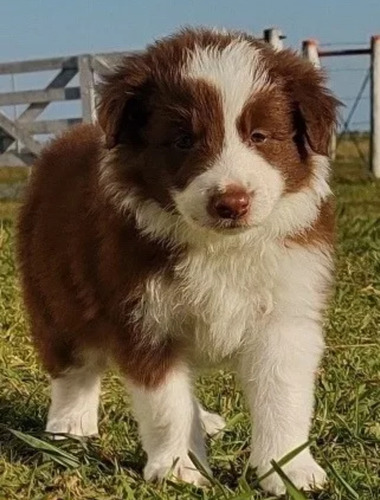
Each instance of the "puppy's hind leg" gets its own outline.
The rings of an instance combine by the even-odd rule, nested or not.
[[[75,436],[90,436],[98,434],[98,410],[101,380],[101,375],[105,365],[92,356],[87,356],[83,364],[79,367],[72,367],[68,368],[58,377],[52,378],[51,385],[51,404],[48,415],[48,419],[45,431],[54,434],[56,439],[63,438],[62,434],[67,434]]]
[[[210,412],[206,410],[198,403],[199,408],[199,412],[203,430],[209,436],[214,436],[220,433],[226,426],[226,422],[224,418],[216,413]]]

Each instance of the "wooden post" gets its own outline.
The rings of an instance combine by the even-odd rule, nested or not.
[[[82,106],[82,111],[83,121],[91,123],[95,121],[96,117],[95,96],[94,74],[92,70],[91,57],[90,55],[79,56],[78,66],[79,70],[80,87]]]
[[[268,43],[276,50],[281,50],[284,48],[283,44],[283,40],[285,37],[279,29],[275,28],[271,28],[269,29],[265,29],[264,32],[264,40]]]
[[[321,69],[321,61],[319,56],[318,43],[316,40],[313,39],[303,40],[302,47],[302,53],[303,57],[309,60],[316,68]],[[336,143],[337,145],[336,136],[336,130],[333,130],[331,135],[329,149],[329,155],[332,160],[335,160],[336,156]]]
[[[304,40],[302,44],[302,53],[303,57],[309,60],[315,67],[320,68],[321,68],[321,64],[318,51],[318,43],[316,40],[312,39],[307,39],[309,40]]]
[[[0,106],[16,106],[20,105],[27,108],[18,116],[9,117],[0,110],[0,164],[15,165],[27,165],[33,163],[40,152],[42,145],[34,136],[41,134],[59,134],[70,126],[83,121],[92,122],[96,121],[95,98],[96,78],[97,68],[93,65],[97,58],[101,60],[99,65],[104,72],[108,73],[113,65],[118,63],[126,53],[114,52],[114,53],[65,57],[4,63],[0,63],[0,76],[24,73],[58,70],[58,73],[44,89],[24,90],[17,90],[13,87],[11,92],[0,92]],[[42,120],[36,120],[53,101],[81,100],[83,112],[83,118],[61,118]],[[67,86],[79,71],[80,62],[80,86]],[[22,146],[18,152],[14,146],[17,141]]]
[[[336,158],[336,155],[337,139],[335,127],[331,134],[330,142],[329,147],[329,155],[332,161],[333,159],[333,162]]]
[[[380,178],[380,35],[376,35],[371,38],[371,127],[370,150],[370,167],[371,171],[376,178]]]
[[[41,144],[34,140],[34,138],[27,133],[22,127],[19,123],[15,123],[10,119],[4,113],[0,111],[0,128],[4,131],[10,136],[19,141],[34,154],[39,155],[41,148]]]

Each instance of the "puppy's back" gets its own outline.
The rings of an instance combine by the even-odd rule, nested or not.
[[[42,351],[46,350],[53,330],[58,348],[61,341],[57,338],[62,332],[62,342],[70,342],[66,332],[71,329],[75,331],[78,327],[77,318],[92,317],[96,308],[94,294],[85,273],[92,274],[88,267],[90,260],[90,242],[94,237],[93,210],[96,191],[97,173],[101,150],[101,131],[94,125],[81,125],[71,129],[47,146],[34,166],[25,195],[25,199],[20,211],[18,225],[17,252],[25,304],[30,316],[32,335],[40,346]],[[48,366],[49,353],[42,352],[42,357]]]
[[[96,172],[100,156],[101,142],[101,131],[93,125],[81,125],[71,129],[46,147],[32,169],[30,181],[25,194],[25,199],[20,211],[18,231],[19,235],[19,246],[21,262],[23,261],[24,255],[30,253],[25,247],[30,248],[34,241],[41,240],[47,245],[52,244],[56,236],[61,237],[75,219],[76,226],[79,222],[77,217],[84,213],[88,207],[90,188],[96,181]],[[41,230],[44,234],[38,234]]]
[[[98,127],[93,125],[84,124],[71,128],[66,132],[46,146],[42,152],[40,157],[32,168],[31,182],[28,188],[26,196],[26,206],[32,196],[38,191],[40,196],[51,196],[55,197],[63,194],[65,186],[69,184],[71,188],[75,188],[75,182],[85,178],[96,165],[99,159],[99,155],[101,143],[101,131]]]

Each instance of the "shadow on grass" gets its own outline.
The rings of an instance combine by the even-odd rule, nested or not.
[[[7,398],[0,396],[0,457],[8,462],[34,466],[50,461],[55,463],[54,457],[43,451],[28,444],[14,435],[11,430],[19,431],[28,436],[32,436],[52,444],[59,449],[74,456],[80,466],[89,466],[99,468],[103,474],[114,474],[116,469],[126,469],[136,474],[141,474],[145,460],[143,449],[131,450],[110,449],[109,443],[103,443],[101,438],[94,437],[88,438],[70,438],[58,441],[51,441],[44,431],[44,427],[46,419],[46,406],[36,401],[30,401],[25,407],[19,399],[16,393],[14,397]],[[61,468],[56,462],[54,466]]]
[[[28,399],[27,401],[22,401],[19,393],[15,392],[14,396],[0,396],[0,425],[3,427],[7,427],[16,428],[24,432],[42,432],[46,413],[46,408],[40,403],[32,399]]]
[[[16,393],[10,397],[0,396],[0,456],[6,460],[12,462],[28,462],[33,455],[35,455],[35,451],[31,454],[23,444],[14,436],[9,431],[9,429],[15,429],[23,432],[37,434],[42,434],[44,422],[43,409],[40,404],[36,401],[29,400],[27,404],[20,400],[20,395]]]

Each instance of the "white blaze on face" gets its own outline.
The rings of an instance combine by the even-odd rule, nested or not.
[[[178,209],[187,220],[194,221],[206,226],[214,222],[206,210],[210,195],[217,190],[222,192],[229,184],[237,185],[252,193],[251,208],[247,221],[249,225],[259,224],[269,215],[283,191],[284,182],[279,172],[251,148],[242,142],[237,129],[237,121],[246,103],[255,93],[269,88],[270,84],[267,73],[261,59],[260,51],[243,40],[236,40],[222,50],[213,47],[207,48],[196,48],[191,54],[183,72],[184,78],[201,79],[211,84],[220,94],[223,108],[225,137],[222,152],[214,163],[202,174],[196,177],[184,190],[173,193]]]

